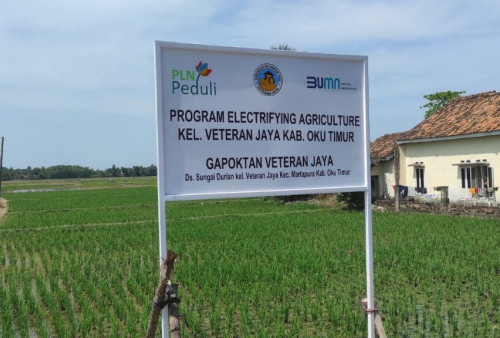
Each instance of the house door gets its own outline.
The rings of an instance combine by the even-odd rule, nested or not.
[[[373,200],[381,196],[380,192],[379,177],[377,176],[371,176],[371,196]]]

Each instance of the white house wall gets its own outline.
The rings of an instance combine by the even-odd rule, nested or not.
[[[392,198],[394,197],[394,189],[391,187],[395,185],[394,165],[394,161],[392,158],[391,160],[379,162],[377,165],[371,168],[371,176],[379,176],[379,185],[378,190],[380,195],[385,194]]]
[[[477,160],[481,161],[485,160],[490,163],[492,169],[493,185],[500,186],[500,135],[492,136],[472,138],[465,138],[442,141],[415,143],[409,143],[401,145],[400,160],[401,165],[400,184],[412,187],[416,187],[415,167],[411,165],[417,162],[422,162],[424,167],[424,184],[429,194],[439,194],[432,188],[440,186],[445,186],[458,188],[461,187],[461,174],[460,167],[455,164],[469,160],[473,165]]]

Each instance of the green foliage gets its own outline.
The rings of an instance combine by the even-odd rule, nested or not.
[[[364,215],[360,212],[340,212],[310,202],[278,203],[271,199],[249,198],[245,199],[167,202],[167,235],[169,248],[179,254],[171,280],[179,285],[182,336],[366,336],[366,321],[358,303],[365,293]],[[145,334],[155,286],[158,280],[158,242],[156,189],[154,185],[145,187],[62,191],[30,193],[6,193],[10,211],[0,225],[0,336],[140,336]],[[401,213],[373,213],[375,292],[387,336],[498,336],[500,319],[498,312],[500,296],[500,256],[498,220]]]
[[[37,167],[33,168],[29,166],[25,169],[3,168],[2,173],[2,181],[19,180],[29,180],[52,179],[66,179],[70,178],[75,179],[97,177],[133,177],[156,176],[157,172],[157,169],[155,165],[151,165],[148,167],[138,166],[134,166],[130,168],[124,167],[119,168],[114,165],[110,168],[103,171],[77,165],[55,165],[57,166],[43,167]]]
[[[363,210],[364,208],[364,193],[362,192],[348,192],[344,193],[340,193],[336,194],[336,198],[338,202],[344,203],[347,209],[350,210]]]
[[[292,203],[302,201],[306,201],[312,199],[312,195],[286,195],[284,196],[277,196],[273,197],[274,200],[278,202],[287,203]]]
[[[427,118],[433,114],[438,110],[444,106],[454,98],[459,96],[466,91],[447,91],[445,92],[437,92],[432,94],[424,95],[423,97],[430,102],[428,102],[419,108],[426,108],[425,118]]]

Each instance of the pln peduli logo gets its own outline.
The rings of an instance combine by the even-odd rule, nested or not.
[[[216,83],[214,82],[205,80],[200,82],[200,77],[204,78],[208,78],[212,72],[207,63],[200,60],[195,66],[195,70],[172,69],[171,79],[172,77],[172,94],[189,95],[216,95]]]
[[[254,87],[262,94],[268,96],[272,96],[277,94],[280,90],[282,86],[283,82],[283,78],[281,73],[279,69],[274,65],[269,63],[264,63],[266,64],[262,64],[255,69],[253,77]]]

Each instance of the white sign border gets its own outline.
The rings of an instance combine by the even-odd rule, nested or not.
[[[199,193],[191,194],[179,194],[171,195],[166,193],[165,184],[165,165],[164,132],[163,99],[162,94],[164,89],[162,85],[162,63],[161,52],[165,48],[200,51],[208,51],[234,54],[239,53],[251,54],[264,56],[269,55],[276,55],[285,57],[289,57],[297,54],[289,54],[295,52],[275,50],[269,50],[189,44],[169,42],[155,41],[156,89],[156,110],[157,132],[157,157],[159,185],[166,200],[171,201],[207,199],[241,198],[246,197],[278,196],[308,194],[315,194],[339,192],[360,192],[367,191],[370,181],[369,172],[370,168],[369,149],[368,93],[368,59],[366,56],[311,53],[307,53],[307,59],[331,60],[334,59],[362,62],[363,66],[364,79],[362,96],[363,98],[363,111],[362,113],[364,150],[365,154],[365,163],[362,164],[365,172],[364,185],[356,186],[341,186],[343,187],[328,186],[320,188],[294,189],[278,189],[260,190],[252,191],[250,190],[235,192]]]

